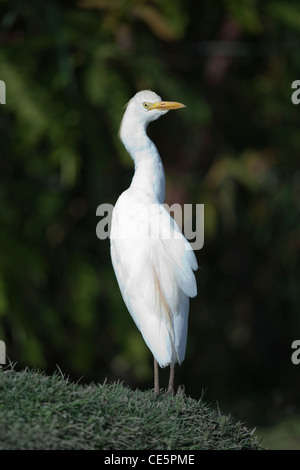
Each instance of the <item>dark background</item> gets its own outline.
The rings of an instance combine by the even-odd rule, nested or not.
[[[75,380],[98,382],[120,380],[132,387],[152,388],[152,358],[123,303],[110,261],[109,240],[100,241],[96,235],[96,209],[102,202],[114,204],[121,192],[129,186],[133,172],[132,162],[117,137],[124,106],[137,91],[150,88],[166,99],[185,103],[188,108],[168,115],[151,125],[148,132],[161,153],[167,177],[167,203],[205,204],[205,240],[203,249],[196,252],[200,268],[197,273],[198,295],[191,303],[187,357],[177,372],[177,384],[184,383],[188,395],[198,399],[204,393],[205,399],[252,425],[276,427],[282,431],[299,423],[300,367],[291,363],[291,343],[300,337],[299,258],[300,151],[299,108],[291,102],[292,82],[300,78],[300,56],[299,52],[300,10],[298,1],[273,0],[262,2],[251,0],[197,1],[83,0],[76,2],[0,1],[0,79],[6,83],[6,104],[0,107],[0,338],[6,342],[8,357],[20,367],[37,367],[51,374],[58,367]]]

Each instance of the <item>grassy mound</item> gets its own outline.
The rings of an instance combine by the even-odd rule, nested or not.
[[[27,370],[20,372],[8,368],[0,371],[0,449],[63,449],[154,450],[237,449],[260,449],[257,440],[243,424],[213,409],[201,400],[197,401],[188,397],[163,395],[157,398],[152,391],[131,390],[119,383],[83,385],[72,382],[58,373],[49,377],[37,371]]]

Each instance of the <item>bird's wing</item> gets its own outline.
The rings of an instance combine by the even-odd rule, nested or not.
[[[126,223],[131,225],[129,232],[137,237],[118,238],[113,232],[114,237],[111,241],[111,252],[113,264],[121,291],[127,307],[153,353],[153,348],[150,343],[157,343],[157,338],[150,339],[151,334],[148,330],[156,331],[157,336],[160,327],[168,332],[174,356],[175,348],[178,362],[182,362],[185,352],[189,303],[189,297],[194,297],[197,293],[196,279],[193,272],[198,267],[195,255],[189,243],[183,235],[176,223],[163,206],[159,204],[152,204],[148,210],[132,213],[131,217],[126,219]],[[124,212],[115,209],[113,219],[114,229],[119,228],[122,222],[119,216]],[[158,325],[157,329],[151,327],[154,323]]]

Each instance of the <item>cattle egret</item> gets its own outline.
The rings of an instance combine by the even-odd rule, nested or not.
[[[154,357],[154,391],[156,395],[160,394],[158,365],[163,368],[170,365],[170,373],[168,389],[169,394],[174,391],[174,366],[177,361],[180,365],[185,357],[188,324],[189,298],[198,295],[194,272],[198,267],[195,255],[189,243],[183,235],[178,225],[163,206],[165,195],[165,179],[164,170],[158,150],[146,133],[147,125],[169,111],[185,107],[181,103],[164,101],[155,93],[146,89],[137,93],[128,103],[120,127],[120,138],[135,163],[135,171],[130,187],[121,194],[113,210],[111,229],[111,258],[116,277],[126,306]]]

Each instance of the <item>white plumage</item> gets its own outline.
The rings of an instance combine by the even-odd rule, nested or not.
[[[194,252],[178,226],[163,205],[165,194],[165,178],[163,166],[157,149],[146,133],[147,124],[171,110],[185,106],[179,103],[162,101],[156,93],[146,90],[137,93],[128,103],[120,128],[120,137],[135,164],[135,172],[130,187],[119,197],[113,212],[111,228],[111,258],[120,289],[125,303],[131,315],[158,364],[162,367],[170,365],[172,369],[176,362],[181,363],[185,356],[188,324],[189,298],[197,295],[197,288],[194,273],[198,266]],[[159,385],[155,382],[155,392],[159,394]],[[173,391],[173,383],[169,383],[169,389]]]

